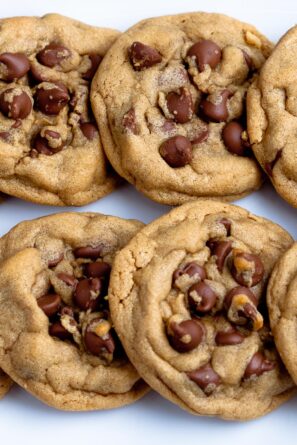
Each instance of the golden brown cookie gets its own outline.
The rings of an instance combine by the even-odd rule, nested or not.
[[[218,416],[235,420],[251,419],[265,414],[276,408],[293,394],[295,386],[285,369],[277,353],[270,330],[267,312],[265,291],[268,278],[275,263],[283,252],[292,244],[292,237],[279,226],[263,218],[258,217],[239,207],[208,200],[200,200],[180,207],[153,222],[139,232],[115,258],[109,289],[110,308],[117,332],[132,363],[151,387],[168,399],[194,414]]]
[[[9,390],[13,383],[11,379],[0,369],[0,399],[2,399]]]
[[[42,204],[63,206],[68,205],[80,206],[96,200],[111,192],[115,188],[118,178],[108,164],[102,149],[100,138],[89,104],[89,89],[92,78],[106,51],[119,35],[118,31],[90,26],[57,14],[50,14],[43,17],[19,17],[0,20],[0,191],[24,199]]]
[[[295,54],[297,54],[297,26],[295,26],[282,37],[263,67],[258,78],[251,87],[248,93],[247,103],[248,131],[253,150],[257,159],[270,178],[277,192],[293,206],[297,208],[297,163],[296,159],[297,127],[297,64]]]
[[[296,320],[297,308],[297,243],[294,243],[282,257],[278,261],[271,275],[267,293],[267,299],[271,326],[272,330],[278,350],[293,380],[297,383],[297,350],[296,346],[297,334],[297,324]]]
[[[273,45],[252,26],[223,15],[198,12],[150,19],[142,21],[121,35],[109,51],[93,80],[91,94],[92,107],[99,127],[105,152],[117,172],[153,200],[170,205],[180,204],[198,197],[212,197],[230,200],[238,199],[261,186],[261,172],[251,154],[246,131],[245,114],[245,96],[254,74],[260,68],[271,51]]]
[[[108,409],[132,403],[147,392],[148,388],[128,360],[116,334],[110,317],[107,293],[110,272],[114,256],[144,224],[134,220],[128,220],[92,213],[63,213],[19,224],[0,240],[0,255],[4,258],[0,267],[0,365],[7,374],[22,387],[47,404],[63,410],[79,410]]]

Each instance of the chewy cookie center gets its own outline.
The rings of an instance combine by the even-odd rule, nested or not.
[[[208,239],[204,243],[204,247],[195,253],[187,254],[182,262],[172,275],[172,289],[162,305],[163,326],[169,345],[179,354],[185,354],[186,374],[187,378],[196,383],[201,390],[207,395],[233,385],[245,386],[263,374],[272,371],[276,366],[276,356],[272,346],[272,337],[269,329],[265,306],[265,279],[267,275],[264,264],[258,254],[250,251],[247,246],[233,235],[232,220],[222,216],[209,221]],[[201,364],[189,370],[190,359],[195,363],[200,354]],[[237,361],[236,369],[228,363],[231,359]]]
[[[58,255],[56,261],[52,261],[49,265],[50,285],[48,292],[37,298],[37,304],[49,319],[49,335],[57,339],[76,344],[81,351],[99,358],[108,363],[112,362],[115,353],[120,352],[119,343],[112,326],[107,297],[111,264],[104,260],[102,253],[102,245],[80,247],[70,251],[66,249],[65,254]]]

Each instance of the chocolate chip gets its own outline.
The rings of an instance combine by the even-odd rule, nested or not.
[[[102,57],[98,54],[89,54],[88,56],[91,62],[91,66],[82,76],[83,79],[89,81],[91,81],[93,78],[102,60]]]
[[[187,372],[187,376],[193,381],[207,394],[209,394],[214,391],[217,386],[221,383],[221,380],[219,376],[213,369],[209,362],[207,364],[193,371],[189,372]]]
[[[196,348],[201,342],[203,338],[204,334],[204,328],[201,322],[194,320],[186,320],[179,323],[175,322],[169,322],[167,326],[167,332],[170,344],[173,348],[179,352],[188,352]]]
[[[89,122],[85,122],[80,124],[80,128],[83,134],[88,140],[92,140],[98,135],[98,131],[97,126],[93,123]]]
[[[207,243],[211,251],[212,255],[216,256],[216,264],[219,271],[220,272],[222,272],[227,255],[228,256],[232,249],[232,242],[230,241],[223,241],[209,240]]]
[[[257,331],[263,327],[263,317],[257,309],[258,301],[256,297],[250,289],[242,286],[238,286],[230,291],[228,293],[225,297],[224,302],[224,306],[227,311],[227,316],[230,321],[236,324],[240,325],[244,325],[248,324],[253,330]]]
[[[273,175],[273,169],[278,160],[281,158],[282,153],[282,149],[279,149],[277,152],[275,157],[273,161],[270,162],[266,162],[264,165],[265,170],[270,177],[274,176]]]
[[[19,53],[9,53],[7,52],[0,55],[0,64],[6,65],[5,72],[1,74],[1,78],[6,81],[11,82],[22,77],[29,71],[30,67],[29,61],[25,54]]]
[[[204,313],[208,312],[216,305],[217,295],[213,289],[207,284],[203,281],[194,284],[189,288],[188,293],[188,300],[190,308],[196,312],[200,313]]]
[[[38,67],[33,64],[31,64],[30,67],[30,79],[33,84],[35,84],[41,82],[46,81],[46,75],[41,72]]]
[[[248,141],[243,140],[242,135],[244,131],[242,125],[235,121],[227,123],[223,129],[222,134],[222,138],[226,147],[230,153],[235,154],[239,156],[243,156],[247,153],[247,149],[249,145]]]
[[[192,145],[197,145],[207,140],[209,135],[209,130],[207,129],[205,130],[204,130],[198,135],[192,139],[191,140]]]
[[[63,146],[64,145],[62,139],[60,145],[53,147],[50,144],[50,139],[61,139],[61,134],[52,130],[46,130],[44,133],[45,136],[43,137],[39,134],[34,138],[33,145],[33,149],[35,149],[38,153],[46,155],[52,155],[62,150]]]
[[[196,63],[200,72],[204,71],[207,64],[213,69],[219,64],[221,60],[222,54],[220,47],[214,42],[210,40],[201,40],[193,45],[187,52],[187,56],[195,60]]]
[[[64,315],[70,316],[69,317],[74,319],[75,314],[74,313],[74,309],[70,306],[65,306],[61,309],[60,314],[61,318]]]
[[[41,84],[37,88],[34,96],[35,102],[37,109],[45,114],[50,115],[56,115],[66,106],[69,99],[68,91],[65,85],[59,82],[60,83],[49,84],[53,86],[46,87]]]
[[[129,49],[129,53],[130,61],[133,66],[134,70],[139,71],[149,68],[162,61],[162,57],[158,51],[154,48],[144,44],[140,42],[134,42]]]
[[[250,70],[254,69],[254,65],[251,57],[245,50],[242,50],[243,56],[246,63],[249,69]]]
[[[166,99],[167,107],[169,112],[173,115],[173,119],[178,123],[182,124],[190,121],[193,115],[194,110],[194,106],[191,94],[187,89],[181,88],[179,93],[175,92],[171,92],[167,94]]]
[[[23,119],[27,117],[30,113],[32,109],[32,102],[30,98],[26,92],[18,90],[20,88],[9,88],[1,93],[0,98],[0,109],[3,114],[8,117],[14,119]]]
[[[85,264],[84,272],[85,270],[85,275],[90,278],[90,277],[95,278],[95,277],[100,278],[108,278],[110,274],[111,270],[111,266],[107,263],[102,261],[100,262],[89,263]]]
[[[54,43],[51,43],[42,49],[36,56],[38,61],[43,65],[51,68],[55,66],[60,64],[60,63],[71,55],[71,53],[69,49],[62,45]]]
[[[220,224],[224,225],[225,228],[227,233],[227,236],[230,236],[231,232],[231,221],[226,218],[222,218],[219,222]]]
[[[57,274],[57,278],[64,282],[67,285],[73,287],[77,284],[77,279],[72,275],[70,275],[62,272]]]
[[[73,296],[74,303],[82,310],[94,310],[98,307],[98,303],[101,287],[101,283],[100,279],[96,278],[92,278],[88,279],[83,279],[79,281],[75,289]]]
[[[229,90],[223,90],[220,95],[220,100],[217,104],[213,103],[206,98],[202,99],[200,104],[200,108],[202,112],[203,117],[210,121],[215,122],[222,122],[227,120],[229,115],[227,105],[227,101],[231,94]]]
[[[59,322],[55,322],[49,326],[49,335],[55,337],[56,337],[62,340],[69,340],[73,338],[71,333],[65,329],[63,325]]]
[[[7,131],[1,131],[0,134],[0,138],[5,141],[8,141],[10,137],[10,133]]]
[[[102,251],[102,246],[101,244],[99,245],[94,247],[92,246],[88,246],[76,248],[73,252],[74,256],[77,258],[86,258],[96,260],[101,255]]]
[[[87,326],[84,337],[84,343],[87,351],[96,356],[100,356],[102,353],[106,353],[113,354],[115,347],[115,342],[110,331],[101,336],[96,334],[93,330],[94,323],[98,323],[97,326],[102,322],[106,322],[106,320],[102,320],[98,318],[99,319],[93,319],[91,323]]]
[[[139,133],[138,132],[136,121],[135,109],[133,108],[132,108],[126,113],[125,113],[122,119],[122,125],[125,130],[129,133],[131,133],[135,135]]]
[[[37,299],[37,303],[44,313],[49,317],[55,314],[59,311],[61,303],[61,297],[57,294],[47,294]]]
[[[173,274],[173,285],[176,286],[176,282],[180,277],[184,275],[189,275],[187,276],[192,277],[196,275],[202,280],[206,279],[206,273],[205,268],[201,266],[194,262],[190,262],[183,266],[176,269]]]
[[[58,264],[62,261],[64,257],[64,253],[62,252],[55,258],[53,258],[48,261],[48,267],[52,268],[53,267],[57,266],[57,264]]]
[[[259,283],[263,279],[264,273],[264,267],[262,262],[259,256],[250,253],[244,252],[234,252],[232,264],[231,269],[231,273],[235,281],[244,286],[252,287]]]
[[[177,168],[182,167],[188,164],[192,161],[192,146],[190,141],[185,136],[177,135],[163,142],[160,147],[160,153],[162,157],[170,167]]]
[[[242,334],[237,330],[231,327],[231,328],[226,331],[218,331],[215,337],[215,341],[217,345],[222,346],[234,345],[241,344],[244,340],[244,335]]]
[[[244,379],[248,379],[254,376],[259,376],[266,372],[273,370],[275,367],[275,363],[268,360],[262,353],[258,351],[253,356],[247,366],[244,375]]]

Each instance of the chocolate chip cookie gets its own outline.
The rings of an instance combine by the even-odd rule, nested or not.
[[[296,320],[297,306],[297,243],[294,243],[291,247],[280,259],[277,263],[271,275],[269,282],[267,293],[267,300],[268,304],[271,328],[273,333],[278,350],[290,374],[297,384],[297,350],[296,346],[297,334],[297,324]]]
[[[297,25],[285,34],[279,42],[263,67],[258,78],[252,85],[248,93],[247,103],[248,131],[255,156],[270,178],[277,192],[293,206],[297,208],[297,176],[296,169],[297,163],[296,159],[297,123],[297,64],[295,55],[297,55]]]
[[[175,205],[200,197],[214,197],[229,200],[237,199],[260,187],[261,183],[260,171],[252,155],[246,130],[245,113],[245,96],[255,72],[260,68],[271,51],[273,45],[253,27],[223,15],[203,13],[192,13],[145,20],[134,26],[120,37],[108,52],[93,80],[91,94],[92,107],[99,126],[105,151],[115,170],[149,197],[158,202]]]
[[[119,34],[117,31],[89,26],[56,14],[50,14],[41,18],[33,17],[20,17],[0,20],[0,190],[17,197],[42,204],[55,205],[83,205],[100,198],[113,190],[117,182],[116,175],[107,164],[102,148],[97,126],[93,117],[89,101],[89,92],[91,80],[105,53]]]
[[[9,390],[13,383],[11,379],[0,369],[0,399],[2,399]]]
[[[5,258],[0,267],[0,365],[11,378],[28,391],[46,403],[59,409],[75,410],[107,409],[131,403],[146,393],[148,388],[128,360],[115,332],[109,311],[108,294],[109,277],[115,253],[125,245],[144,224],[137,221],[128,220],[91,213],[80,214],[64,213],[19,224],[0,240],[0,255]]]
[[[165,397],[194,414],[219,416],[224,418],[240,420],[254,418],[268,413],[290,397],[293,392],[294,384],[285,370],[275,348],[268,321],[265,292],[268,278],[277,259],[292,243],[292,238],[284,229],[267,220],[253,215],[238,207],[214,201],[201,200],[181,206],[150,224],[138,233],[116,257],[112,271],[109,292],[110,307],[116,330],[131,361],[148,384]]]

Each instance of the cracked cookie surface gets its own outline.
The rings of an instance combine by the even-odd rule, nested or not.
[[[296,345],[297,335],[297,321],[296,321],[297,307],[297,243],[294,243],[291,247],[278,261],[271,275],[269,282],[267,294],[267,298],[271,327],[278,350],[293,380],[297,383],[297,349]]]
[[[131,403],[146,393],[148,388],[129,361],[115,333],[110,315],[107,295],[109,278],[114,256],[144,224],[134,220],[125,220],[93,213],[78,214],[65,213],[20,223],[0,240],[0,255],[3,260],[0,269],[0,365],[9,376],[25,389],[46,403],[59,409],[70,410],[108,409]]]
[[[295,26],[282,37],[261,70],[259,76],[249,89],[247,97],[247,114],[248,132],[254,154],[262,167],[269,177],[277,192],[293,206],[297,208],[297,191],[296,156],[295,152],[297,125],[297,65],[295,55],[297,51],[297,26]]]
[[[185,204],[150,224],[138,233],[116,257],[111,277],[109,292],[110,307],[117,332],[131,361],[150,386],[165,397],[194,414],[219,416],[224,418],[238,420],[254,418],[268,413],[290,397],[294,391],[294,384],[285,369],[277,353],[269,327],[265,295],[267,280],[277,259],[294,242],[289,234],[279,226],[238,207],[209,200],[201,200],[194,203]]]
[[[19,17],[0,20],[0,191],[24,199],[42,204],[55,205],[83,205],[96,200],[111,192],[116,186],[118,178],[109,166],[103,151],[96,123],[93,117],[89,101],[89,91],[92,78],[106,51],[120,33],[114,30],[93,27],[56,14],[50,14],[43,17]]]
[[[111,163],[117,172],[149,197],[159,202],[174,205],[201,197],[218,197],[224,200],[233,200],[243,196],[260,187],[261,183],[261,174],[250,148],[246,130],[245,113],[245,95],[255,73],[262,65],[272,49],[272,44],[253,27],[223,15],[203,13],[192,13],[150,19],[142,21],[120,36],[103,61],[93,80],[91,92],[92,107],[97,120],[105,151]]]

